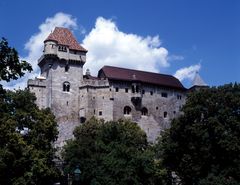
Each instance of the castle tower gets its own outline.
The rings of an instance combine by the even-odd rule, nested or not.
[[[86,61],[86,56],[87,50],[80,46],[74,37],[72,33],[68,29],[64,28],[56,27],[54,30],[47,38],[44,42],[44,47],[43,54],[40,58],[38,62],[41,72],[41,77],[37,79],[28,81],[28,86],[32,92],[36,93],[37,99],[37,103],[41,108],[50,107],[56,117],[59,127],[59,135],[67,138],[58,138],[61,140],[69,139],[69,135],[73,135],[72,134],[73,129],[68,128],[74,128],[79,122],[78,114],[79,106],[79,87],[83,80],[83,66]]]
[[[199,89],[208,87],[208,86],[203,80],[199,74],[199,72],[196,72],[192,82],[192,87],[189,89],[190,91],[199,90]]]

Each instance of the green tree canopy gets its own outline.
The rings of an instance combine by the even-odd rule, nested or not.
[[[134,123],[125,120],[106,122],[100,121],[93,118],[89,121],[76,128],[74,132],[75,139],[68,142],[66,146],[63,155],[65,161],[67,165],[65,170],[71,174],[78,164],[82,172],[81,177],[81,184],[89,185],[102,184],[114,185],[139,184],[155,184],[156,180],[156,176],[154,154],[149,148],[145,133]],[[162,184],[160,180],[158,184]]]
[[[53,115],[50,111],[50,109],[45,109],[39,110],[35,103],[36,97],[27,90],[19,90],[15,92],[7,91],[4,96],[0,98],[1,102],[0,103],[0,185],[18,185],[28,185],[33,184],[42,185],[53,184],[54,179],[57,175],[57,171],[54,166],[53,159],[55,152],[52,145],[56,138],[58,133],[57,128],[57,124]]]
[[[236,182],[240,183],[240,84],[230,84],[228,85],[204,89],[189,94],[186,104],[183,108],[183,115],[173,121],[170,129],[166,131],[160,139],[158,146],[158,156],[163,159],[163,162],[170,171],[175,172],[181,180],[183,184],[219,184],[220,180],[223,184],[235,184]]]
[[[25,61],[20,61],[19,58],[17,51],[13,48],[9,46],[7,40],[4,38],[3,37],[0,41],[0,81],[5,81],[9,82],[11,80],[15,80],[24,75],[26,71],[32,72],[32,68],[30,64]]]

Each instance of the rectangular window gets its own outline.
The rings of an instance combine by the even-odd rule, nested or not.
[[[145,94],[145,90],[142,90],[142,94]]]
[[[153,91],[150,91],[150,95],[153,95]]]
[[[128,93],[128,88],[125,88],[125,92]]]
[[[167,98],[168,96],[168,94],[164,92],[162,92],[161,95],[162,97]]]
[[[180,100],[182,99],[182,96],[181,95],[177,95],[177,99]]]
[[[102,116],[102,111],[99,111],[99,116]]]
[[[132,84],[132,93],[135,93],[135,88]]]
[[[115,89],[115,92],[118,92],[119,90],[119,88],[117,86]]]

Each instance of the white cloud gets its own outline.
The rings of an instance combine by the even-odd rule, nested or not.
[[[76,19],[71,16],[71,15],[59,12],[52,17],[47,18],[44,23],[43,23],[39,26],[39,30],[37,33],[30,37],[30,38],[25,45],[25,49],[29,52],[27,56],[22,58],[22,60],[25,60],[31,64],[33,68],[33,72],[29,74],[28,72],[23,78],[22,78],[16,81],[12,81],[9,83],[3,83],[4,87],[10,89],[18,88],[22,88],[26,87],[27,81],[27,79],[32,78],[33,78],[39,74],[38,60],[42,54],[43,48],[43,43],[44,41],[47,37],[54,29],[56,27],[77,28],[77,26]]]
[[[200,64],[195,64],[197,65],[192,65],[188,67],[182,68],[176,71],[177,72],[173,75],[181,81],[186,80],[193,80],[194,77],[197,71],[198,72],[200,70],[201,66]]]
[[[87,61],[83,69],[89,68],[92,74],[96,75],[98,70],[105,65],[110,65],[115,66],[135,69],[155,72],[159,72],[159,69],[170,66],[167,60],[168,52],[166,48],[160,47],[161,43],[158,35],[153,37],[149,36],[144,38],[144,37],[134,34],[125,33],[119,30],[116,24],[111,20],[105,19],[101,17],[98,17],[94,28],[90,32],[83,40],[83,46],[88,50],[87,57]]]

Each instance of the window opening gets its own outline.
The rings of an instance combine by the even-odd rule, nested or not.
[[[162,95],[160,96],[167,98],[168,96],[168,94],[164,92],[160,94]]]
[[[125,92],[128,93],[128,88],[125,88]]]
[[[130,115],[131,111],[131,108],[129,106],[125,106],[124,109],[124,115]]]
[[[63,91],[68,92],[70,91],[70,83],[68,82],[64,82],[63,85]]]
[[[167,118],[167,112],[164,112],[164,118]]]
[[[141,112],[143,116],[147,116],[148,114],[148,109],[145,107],[143,107],[141,111]]]

